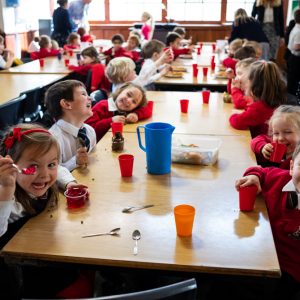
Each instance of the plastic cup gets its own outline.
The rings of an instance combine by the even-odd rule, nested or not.
[[[240,186],[239,193],[239,202],[240,210],[243,211],[253,211],[257,193],[257,186],[255,185],[249,185],[251,186],[241,187]]]
[[[153,111],[154,102],[150,100],[148,102],[147,108],[148,107],[151,112],[152,115]]]
[[[74,56],[73,55],[73,51],[71,50],[68,51],[70,57]]]
[[[214,43],[213,42],[212,47],[213,52],[215,52],[216,48],[216,44]]]
[[[215,62],[215,57],[214,54],[211,58],[211,62]]]
[[[131,177],[132,175],[133,168],[134,156],[129,154],[121,154],[123,155],[119,155],[118,160],[119,158],[119,164],[122,178],[123,177]]]
[[[207,77],[208,69],[208,67],[203,67],[202,72],[203,70],[203,76],[206,77]]]
[[[44,59],[39,59],[39,63],[41,68],[45,67],[44,66]]]
[[[204,90],[203,89],[202,94],[203,103],[208,104],[209,102],[210,95],[210,91],[208,90]]]
[[[121,122],[112,122],[111,124],[112,132],[113,136],[114,136],[116,132],[120,132],[122,135],[123,131],[123,123]]]
[[[88,196],[87,191],[87,189],[83,188],[72,187],[68,189],[67,189],[64,194],[66,198],[67,201],[67,205],[69,209],[79,208],[85,205]]]
[[[176,226],[177,235],[180,236],[184,237],[191,236],[192,234],[193,225],[195,213],[195,209],[193,206],[182,204],[184,205],[179,205],[174,208],[174,214]]]
[[[65,59],[64,62],[66,67],[68,67],[70,62],[70,60],[69,59]]]
[[[273,162],[279,163],[281,162],[284,155],[286,151],[286,146],[285,144],[281,144],[274,142],[271,143],[273,147],[273,151],[270,157],[270,161]]]
[[[196,64],[191,65],[193,66],[193,77],[197,77],[198,75],[198,65]]]
[[[215,71],[215,62],[212,61],[211,64],[211,70],[214,71]]]
[[[183,100],[180,100],[180,105],[182,114],[183,113],[187,113],[188,111],[189,100],[185,99],[181,99]]]
[[[197,55],[200,55],[201,53],[201,47],[198,47],[197,50]]]
[[[58,53],[57,56],[58,60],[61,60],[62,58],[62,53]]]

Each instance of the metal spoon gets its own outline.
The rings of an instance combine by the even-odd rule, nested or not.
[[[105,233],[99,233],[91,234],[83,235],[82,238],[92,237],[97,236],[110,235],[114,236],[119,235],[119,232],[121,228],[115,228],[110,231]]]
[[[16,164],[12,164],[12,166],[16,168],[18,172],[18,173],[26,175],[35,175],[37,169],[36,166],[31,166],[28,168],[24,168],[20,169]]]
[[[130,213],[134,211],[143,209],[155,206],[152,204],[148,204],[150,205],[137,206],[139,207],[132,206],[126,207],[121,211],[124,213]]]
[[[138,245],[137,241],[141,239],[141,234],[139,230],[134,230],[134,232],[132,234],[132,239],[135,240],[135,245],[133,250],[133,254],[136,255],[138,254]]]

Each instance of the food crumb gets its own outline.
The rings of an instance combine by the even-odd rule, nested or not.
[[[81,224],[83,224],[83,221],[81,221]]]
[[[92,178],[92,181],[96,180],[94,179],[96,178]]]
[[[50,214],[50,218],[54,217],[52,216],[54,215]]]

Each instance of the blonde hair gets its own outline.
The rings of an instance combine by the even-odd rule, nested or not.
[[[105,71],[105,74],[110,81],[115,84],[124,83],[130,73],[131,72],[135,70],[135,63],[130,58],[126,57],[119,57],[112,59],[108,64]]]
[[[12,127],[8,128],[2,139],[0,143],[0,154],[3,156],[9,155],[13,159],[16,164],[22,156],[22,152],[30,148],[35,156],[42,156],[46,154],[53,146],[57,148],[58,159],[60,156],[60,147],[56,138],[52,135],[47,133],[46,129],[38,125],[34,124],[19,124]],[[23,207],[25,211],[28,215],[34,215],[38,213],[32,204],[32,199],[17,183],[15,193],[16,199]],[[12,137],[14,128],[20,128],[22,132],[29,130],[36,129],[42,129],[46,132],[35,132],[27,133],[21,136],[20,141],[15,141],[9,149],[5,144],[5,140],[6,141],[8,137]],[[48,207],[52,207],[57,204],[58,196],[58,191],[55,185],[49,188],[47,196]]]
[[[272,7],[278,7],[282,5],[282,1],[280,0],[256,0],[256,7],[261,6],[265,6],[265,8],[268,4],[269,2],[271,6]]]
[[[254,58],[250,57],[251,58],[246,58],[238,61],[236,65],[236,68],[246,68],[250,66],[250,65],[256,61],[258,61]]]
[[[50,37],[46,35],[42,35],[40,38],[39,44],[40,48],[47,48],[50,44],[51,46],[51,41]]]
[[[269,132],[271,136],[272,134],[272,126],[275,119],[279,118],[283,118],[290,123],[298,130],[300,131],[300,108],[299,106],[285,105],[281,105],[274,111],[272,116],[269,121]]]
[[[51,40],[51,48],[57,50],[59,49],[59,46],[56,40]]]
[[[243,44],[243,40],[238,38],[238,39],[233,40],[229,45],[229,49],[233,51],[234,52],[235,52],[239,49],[242,48]]]
[[[139,47],[140,45],[140,39],[137,35],[133,34],[129,34],[128,41],[130,40],[134,40],[136,43],[136,47]]]
[[[67,44],[72,44],[76,39],[80,40],[80,35],[77,33],[73,32],[71,33],[70,33],[67,40]]]
[[[244,24],[250,21],[255,20],[253,18],[248,16],[246,10],[242,8],[239,8],[239,9],[235,11],[234,18],[234,25],[237,26],[241,24]]]

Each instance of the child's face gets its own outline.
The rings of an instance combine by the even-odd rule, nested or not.
[[[84,121],[88,118],[93,115],[92,109],[91,100],[88,95],[85,88],[81,86],[77,86],[79,87],[74,88],[73,95],[73,101],[69,101],[69,106],[71,109],[72,116],[73,116],[79,121]]]
[[[300,140],[300,131],[284,117],[279,117],[275,119],[274,119],[272,123],[272,137],[274,142],[277,142],[286,145],[287,149],[286,153],[287,157],[290,157],[295,149],[297,144]]]
[[[34,196],[39,197],[45,194],[48,189],[55,183],[57,176],[57,170],[59,162],[57,146],[52,146],[49,151],[41,156],[36,156],[36,149],[30,147],[25,149],[17,163],[20,168],[27,168],[34,165],[37,170],[35,175],[29,175],[17,174],[17,182],[20,186],[25,192]]]
[[[176,49],[180,48],[180,43],[181,39],[180,38],[176,38],[175,41],[170,43],[170,46]]]
[[[142,93],[138,88],[134,87],[128,87],[119,94],[115,102],[118,109],[121,111],[129,112],[133,110],[139,106],[141,102],[143,97]]]
[[[119,50],[122,46],[122,42],[120,40],[117,40],[113,41],[113,46],[115,50]]]
[[[77,38],[73,40],[72,44],[75,45],[80,45],[80,41],[79,38]]]
[[[83,56],[83,64],[86,65],[91,64],[95,62],[95,59],[89,56]]]
[[[135,40],[133,39],[128,39],[127,44],[128,49],[132,50],[136,48],[138,46]]]
[[[292,176],[292,180],[294,185],[295,186],[297,191],[300,192],[300,154],[298,154],[295,159],[295,160],[290,162],[290,175]]]
[[[236,70],[236,75],[235,79],[239,81],[241,85],[241,90],[245,91],[247,86],[248,78],[248,68],[242,67],[237,67]]]

